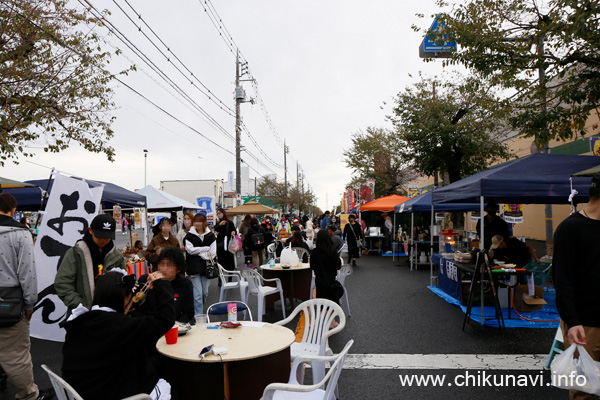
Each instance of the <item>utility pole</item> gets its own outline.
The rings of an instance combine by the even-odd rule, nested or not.
[[[537,52],[542,58],[539,63],[538,71],[539,77],[539,83],[541,87],[542,99],[541,107],[543,114],[546,114],[546,87],[545,70],[543,61],[544,47],[544,36],[542,35],[539,40]],[[546,254],[551,255],[553,251],[553,214],[552,205],[548,204],[545,206],[546,250]],[[539,149],[544,153],[550,153],[549,145],[547,142],[543,149]]]
[[[254,181],[254,200],[257,201],[257,179],[255,176]]]
[[[301,180],[301,199],[305,204],[304,191],[304,172],[303,169],[300,176]],[[306,208],[306,203],[305,206]],[[305,210],[306,212],[306,209]]]
[[[285,139],[284,141],[284,213],[288,213],[287,198],[287,156],[288,150]]]
[[[241,194],[241,137],[241,124],[240,105],[243,98],[242,89],[240,85],[240,72],[239,53],[239,49],[236,55],[235,86],[235,109],[236,117],[235,122],[236,144],[236,194]]]
[[[296,173],[297,189],[298,209],[298,216],[300,213],[300,199],[299,180],[299,163],[297,160],[297,169]]]

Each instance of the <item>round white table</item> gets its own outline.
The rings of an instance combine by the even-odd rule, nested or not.
[[[264,389],[271,382],[287,382],[290,370],[290,353],[289,349],[295,338],[294,332],[285,327],[266,323],[248,321],[246,326],[230,329],[211,329],[194,327],[186,334],[178,338],[178,342],[173,345],[167,345],[164,336],[157,343],[156,348],[165,358],[164,368],[167,379],[183,399],[200,397],[204,399],[239,399],[260,398]],[[200,351],[211,344],[215,347],[225,347],[228,353],[220,355],[208,354],[202,360],[199,356]]]
[[[283,269],[278,263],[271,267],[267,264],[260,266],[263,273],[264,278],[268,279],[273,278],[279,278],[282,284],[284,294],[284,298],[288,298],[292,309],[294,308],[294,299],[298,299],[304,301],[311,298],[310,289],[312,278],[312,273],[309,263],[302,263],[301,265]],[[266,298],[266,308],[272,308],[276,299],[272,296]],[[274,286],[269,282],[265,283]]]

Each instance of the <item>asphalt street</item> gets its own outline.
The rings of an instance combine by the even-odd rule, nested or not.
[[[464,333],[461,329],[463,313],[428,290],[429,269],[410,271],[404,257],[393,262],[391,257],[372,255],[360,258],[353,274],[347,278],[346,285],[350,298],[351,314],[343,331],[330,339],[330,347],[337,353],[351,338],[355,341],[350,353],[354,359],[368,355],[435,355],[433,363],[425,369],[408,369],[402,364],[385,366],[361,365],[354,363],[343,370],[339,382],[340,399],[464,399],[488,398],[499,399],[567,399],[568,392],[548,386],[549,372],[540,370],[539,364],[526,369],[498,369],[491,365],[489,370],[456,368],[438,369],[436,359],[442,360],[448,355],[471,355],[476,358],[482,355],[517,355],[548,354],[555,333],[555,329],[505,329],[503,334],[496,328],[484,328],[475,323],[468,325]],[[62,360],[60,343],[31,339],[36,381],[41,388],[50,387],[50,382],[39,365],[46,364],[60,374]],[[407,384],[407,377],[428,375],[444,377],[442,386]],[[513,375],[518,379],[524,375],[532,377],[525,386],[523,380],[495,387],[490,375],[505,379],[507,375]],[[219,293],[216,280],[212,280],[207,304],[218,301]],[[263,320],[271,322],[281,319],[281,309],[267,312]],[[8,392],[0,393],[0,400],[12,399],[14,395],[10,388]],[[254,314],[257,306],[253,297],[249,303]],[[237,292],[230,292],[228,299],[238,299]],[[465,376],[479,376],[479,380],[465,380]]]

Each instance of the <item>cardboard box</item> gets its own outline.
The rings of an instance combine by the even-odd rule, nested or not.
[[[518,311],[525,312],[530,312],[537,311],[543,309],[544,304],[548,303],[543,299],[544,293],[542,286],[535,286],[535,292],[534,297],[528,297],[528,285],[518,285],[514,290],[514,298],[515,306]]]

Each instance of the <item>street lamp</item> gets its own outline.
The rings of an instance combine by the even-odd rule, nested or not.
[[[148,150],[146,149],[143,150],[144,154],[144,160],[145,158],[144,165],[144,187],[148,186],[147,185],[147,156]]]

